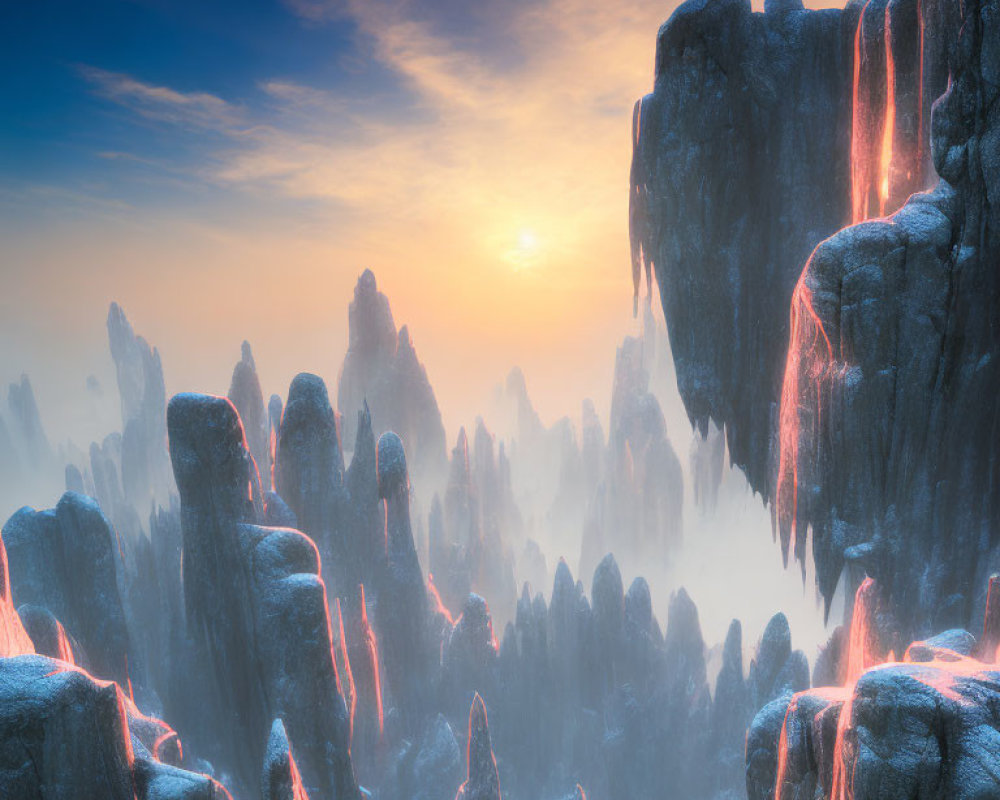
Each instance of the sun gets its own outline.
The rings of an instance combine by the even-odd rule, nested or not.
[[[540,241],[534,230],[523,228],[516,233],[513,244],[505,254],[505,259],[517,269],[525,269],[536,264],[541,253]]]

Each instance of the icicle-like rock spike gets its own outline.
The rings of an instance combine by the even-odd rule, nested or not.
[[[467,760],[468,766],[467,780],[459,790],[455,800],[501,800],[498,771],[492,748],[485,705],[477,692],[472,701],[469,718]]]

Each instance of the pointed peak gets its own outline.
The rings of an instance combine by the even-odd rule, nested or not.
[[[283,721],[277,717],[272,725],[266,748],[261,783],[261,795],[264,800],[308,800],[308,796],[301,780],[300,774],[292,754],[290,742]]]
[[[499,777],[495,757],[492,750],[486,708],[481,696],[477,691],[470,707],[467,756],[468,766],[468,778],[463,788],[466,800],[500,800]]]
[[[375,440],[373,431],[371,414],[366,400],[363,404],[363,408],[358,411],[354,453],[356,454],[366,451],[370,452],[369,448],[374,448]]]
[[[246,340],[244,340],[241,345],[241,361],[255,370],[255,363],[250,343]]]
[[[488,729],[488,722],[486,708],[481,696],[478,692],[475,692],[470,711],[470,737],[476,734]]]

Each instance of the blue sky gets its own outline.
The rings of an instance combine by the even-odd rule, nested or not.
[[[348,15],[331,13],[314,20],[303,17],[291,6],[267,0],[199,3],[152,0],[77,2],[40,1],[8,4],[3,12],[5,45],[0,51],[0,86],[6,109],[0,131],[0,173],[6,181],[84,188],[109,196],[163,201],[185,188],[194,193],[210,190],[202,181],[193,186],[157,179],[153,172],[175,170],[208,158],[220,138],[203,129],[196,136],[180,135],[176,125],[153,124],[110,101],[98,76],[103,72],[184,93],[208,93],[266,117],[269,97],[261,88],[262,75],[304,86],[316,85],[350,95],[380,96],[404,113],[408,97],[391,71],[364,54],[357,23]]]

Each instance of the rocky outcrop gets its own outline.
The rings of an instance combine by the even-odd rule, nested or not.
[[[176,755],[177,749],[165,745],[177,737],[160,721],[142,717],[116,684],[97,681],[81,670],[63,662],[41,656],[29,655],[0,659],[0,767],[2,797],[14,799],[42,797],[65,798],[93,797],[127,800],[225,800],[230,797],[224,788],[206,775],[184,771],[161,760],[168,751]]]
[[[786,616],[780,612],[773,616],[766,627],[749,670],[747,682],[751,705],[756,711],[776,698],[806,689],[810,684],[808,661],[802,651],[792,649],[790,628]]]
[[[304,788],[314,796],[342,800],[360,797],[350,757],[349,721],[335,661],[325,586],[319,576],[319,556],[314,544],[299,531],[254,525],[263,512],[238,413],[227,399],[185,393],[172,398],[168,408],[170,451],[181,499],[181,516],[184,546],[183,579],[188,633],[197,647],[200,680],[192,682],[187,718],[199,719],[195,735],[199,749],[234,772],[236,784],[245,790],[257,784],[273,719],[282,718],[294,745]]]
[[[459,746],[453,731],[443,715],[438,714],[424,729],[420,738],[414,741],[404,740],[391,764],[379,795],[394,800],[452,800],[455,796],[454,787],[459,786],[465,773]]]
[[[655,268],[677,370],[678,387],[691,419],[705,436],[709,419],[726,428],[733,462],[744,468],[753,486],[768,486],[772,407],[778,397],[787,331],[787,308],[798,272],[814,245],[849,220],[852,33],[857,10],[753,14],[746,0],[694,1],[681,5],[657,36],[654,92],[635,104],[630,222],[636,295],[643,265],[648,273]]]
[[[931,149],[940,180],[933,191],[914,195],[892,216],[847,228],[819,245],[805,267],[792,299],[791,332],[781,403],[781,431],[776,502],[782,545],[802,561],[806,556],[804,530],[811,525],[819,587],[829,603],[845,564],[874,577],[899,620],[905,641],[947,627],[966,627],[983,613],[987,575],[1000,563],[1000,517],[992,499],[1000,486],[991,467],[998,442],[994,430],[1000,374],[993,322],[1000,296],[995,267],[1000,257],[1000,213],[994,194],[1000,182],[1000,150],[997,89],[999,67],[997,4],[991,0],[968,3],[949,90],[935,103]]]
[[[117,303],[112,303],[109,310],[107,325],[111,354],[115,364],[122,413],[121,476],[124,495],[136,510],[146,513],[151,501],[166,503],[174,489],[166,446],[166,394],[161,360],[158,350],[151,347],[143,337],[136,335],[123,310]]]
[[[16,605],[34,605],[47,609],[83,647],[89,668],[99,678],[116,681],[126,692],[130,690],[129,657],[131,651],[125,613],[119,589],[118,573],[122,566],[118,537],[93,499],[67,491],[53,510],[37,511],[26,507],[15,513],[3,526],[2,536],[6,545],[10,569],[11,592]]]
[[[350,578],[346,523],[348,498],[344,483],[344,458],[340,443],[336,416],[330,404],[325,383],[316,375],[301,373],[294,378],[290,386],[278,436],[274,472],[276,490],[294,513],[300,529],[315,541],[323,558],[324,576],[335,594],[353,589],[355,581]]]
[[[946,645],[961,640],[968,646],[970,635],[965,634],[912,644],[902,662],[873,666],[847,687],[819,688],[803,692],[767,707],[756,718],[748,736],[748,792],[751,800],[773,798],[886,798],[929,796],[964,798],[994,796],[1000,789],[1000,780],[989,766],[1000,734],[992,711],[1000,686],[1000,673]],[[769,771],[760,769],[767,751]]]
[[[611,405],[609,441],[604,457],[603,478],[596,491],[591,492],[581,551],[581,571],[591,569],[595,557],[612,549],[623,563],[638,568],[651,559],[666,564],[681,546],[683,534],[684,477],[682,467],[670,440],[662,410],[656,396],[649,391],[650,374],[646,367],[643,339],[627,337],[617,351]]]
[[[492,749],[485,705],[481,697],[477,694],[473,698],[469,714],[468,731],[468,748],[467,752],[468,772],[466,780],[459,789],[456,800],[501,800],[499,779],[496,762]]]
[[[927,141],[931,104],[947,85],[947,53],[957,31],[956,4],[936,1],[851,3],[845,10],[804,11],[799,4],[771,4],[766,14],[754,14],[745,0],[694,1],[683,4],[658,33],[654,92],[636,103],[630,213],[634,277],[637,295],[642,270],[655,268],[677,368],[678,385],[689,414],[705,435],[710,418],[726,429],[730,453],[755,488],[767,497],[774,496],[774,442],[778,431],[777,408],[790,329],[788,309],[803,264],[816,244],[848,223],[896,210],[912,190],[926,186],[930,174]]]
[[[463,607],[462,612],[445,644],[442,659],[442,696],[443,704],[451,717],[457,717],[456,709],[464,709],[477,694],[490,701],[496,696],[497,680],[497,653],[498,645],[494,636],[492,620],[486,601],[476,594],[470,594]]]
[[[470,448],[465,428],[461,428],[452,454],[443,507],[435,496],[429,520],[429,546],[430,569],[441,598],[447,608],[459,609],[471,591],[481,594],[504,621],[513,618],[516,593],[514,578],[514,561],[510,543],[521,535],[521,515],[514,500],[510,479],[510,469],[501,443],[498,460],[494,447],[494,438],[481,418],[477,422],[473,446]]]
[[[239,414],[244,427],[248,447],[257,468],[262,486],[269,489],[271,485],[271,459],[269,435],[269,420],[250,344],[245,340],[241,347],[241,359],[234,368],[228,396]]]
[[[759,493],[773,502],[783,548],[803,561],[811,525],[818,582],[828,604],[846,563],[877,577],[912,635],[966,622],[981,611],[982,595],[966,596],[956,576],[987,570],[996,515],[977,500],[994,494],[987,462],[993,443],[971,431],[991,425],[994,408],[973,398],[993,397],[992,288],[985,276],[997,258],[990,187],[996,183],[991,3],[964,5],[935,0],[853,3],[843,10],[807,11],[795,4],[773,4],[757,15],[742,0],[691,1],[678,9],[658,33],[655,90],[635,106],[631,210],[634,279],[655,268],[686,410],[705,435],[710,419],[725,429],[730,454]],[[949,556],[939,552],[943,523],[948,527]],[[908,196],[936,180],[943,179],[931,193]],[[965,13],[964,42],[956,44]]]
[[[385,558],[385,521],[381,502],[379,498],[376,465],[376,442],[372,427],[371,415],[366,404],[358,413],[355,441],[350,465],[345,476],[345,486],[350,500],[346,515],[345,526],[348,555],[348,566],[350,581],[376,587]]]
[[[379,497],[385,501],[386,563],[378,599],[376,620],[384,671],[383,689],[398,711],[403,729],[412,735],[421,727],[430,708],[429,687],[437,658],[430,634],[430,612],[426,587],[414,544],[409,508],[409,479],[402,441],[394,432],[388,432],[379,437],[376,452]]]
[[[733,620],[728,630],[723,649],[722,665],[716,679],[711,718],[710,749],[719,765],[711,786],[714,796],[731,796],[734,787],[739,787],[744,779],[744,762],[747,731],[751,717],[750,699],[743,672],[742,639],[742,628],[739,620]]]
[[[291,751],[291,747],[283,723],[279,718],[273,722],[266,749],[261,782],[261,800],[310,800],[302,784],[298,769]]]
[[[349,344],[340,373],[337,406],[344,418],[344,436],[347,441],[353,441],[356,432],[355,416],[366,402],[371,411],[375,431],[394,430],[408,446],[412,470],[434,483],[443,475],[446,457],[445,432],[437,402],[423,366],[418,360],[406,325],[397,332],[387,297],[378,289],[374,274],[368,269],[358,279],[349,311]]]
[[[18,450],[19,460],[28,470],[39,471],[52,468],[54,464],[52,449],[43,427],[40,414],[29,377],[23,373],[18,383],[11,383],[8,388],[8,412],[10,416],[10,429],[13,433],[15,446]]]
[[[380,668],[380,661],[377,638],[369,622],[365,588],[361,584],[354,595],[346,599],[341,604],[348,659],[354,687],[355,703],[352,731],[352,754],[359,776],[364,780],[374,772],[383,745],[384,715]]]

